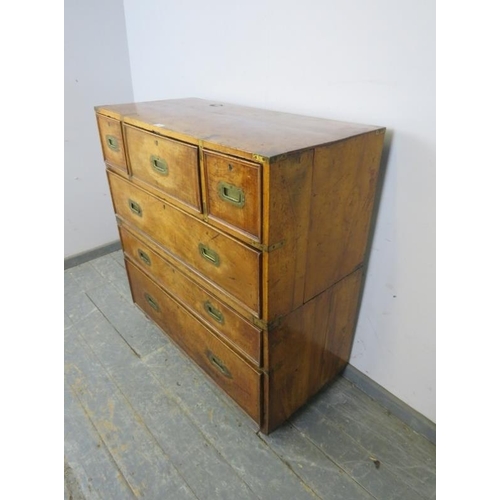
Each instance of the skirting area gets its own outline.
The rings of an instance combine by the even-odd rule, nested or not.
[[[89,261],[108,254],[117,251],[121,249],[120,241],[117,241],[98,247],[89,251],[83,252],[79,254],[66,258],[64,262],[64,269],[66,270]]]
[[[399,500],[435,499],[435,446],[342,376],[318,395],[283,426],[269,436],[260,435],[256,426],[171,343],[131,302],[122,256],[119,250],[65,270],[65,470],[66,498],[76,500],[82,498],[125,499],[130,498],[165,499],[246,498],[291,499],[314,498]]]

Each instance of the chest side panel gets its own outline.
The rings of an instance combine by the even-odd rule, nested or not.
[[[269,376],[266,380],[268,393],[265,429],[268,433],[278,426],[304,404],[328,382],[341,372],[347,362],[351,350],[358,309],[362,270],[358,270],[338,283],[317,296],[287,316],[278,328],[268,333]]]
[[[290,155],[282,160],[267,166],[265,189],[265,238],[271,250],[263,255],[264,266],[265,270],[263,288],[267,300],[264,303],[264,317],[270,322],[287,314],[303,304],[303,299],[306,264],[307,235],[309,224],[309,216],[314,150],[309,150],[304,152]]]
[[[315,149],[312,185],[310,219],[307,252],[307,261],[304,302],[306,302],[327,288],[352,272],[364,262],[367,240],[369,232],[380,163],[384,134],[374,132],[334,144]]]

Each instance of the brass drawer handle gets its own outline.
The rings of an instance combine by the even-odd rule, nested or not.
[[[130,209],[134,214],[140,216],[138,217],[142,217],[142,210],[139,204],[136,202],[130,199],[128,201],[128,205]]]
[[[206,354],[211,363],[225,376],[232,379],[232,375],[223,362],[210,351],[207,351]]]
[[[119,143],[118,138],[112,135],[106,135],[106,143],[109,149],[111,149],[113,151],[118,152],[119,150]]]
[[[155,299],[154,299],[147,293],[145,293],[144,296],[148,304],[157,312],[159,312],[159,306]]]
[[[151,166],[154,171],[162,175],[168,175],[168,169],[166,161],[160,157],[159,156],[151,155],[150,160]]]
[[[150,257],[143,251],[144,250],[138,249],[138,253],[140,260],[142,260],[146,265],[151,266],[151,261]]]
[[[205,311],[216,321],[221,324],[225,323],[224,322],[224,317],[220,310],[216,309],[209,301],[205,301],[204,306]]]
[[[201,255],[201,256],[214,265],[218,267],[220,264],[220,260],[219,256],[215,251],[211,249],[206,245],[200,242],[199,247],[199,251]]]
[[[222,181],[218,183],[218,192],[219,196],[222,200],[230,203],[238,207],[242,208],[245,203],[245,197],[244,190],[241,188]]]

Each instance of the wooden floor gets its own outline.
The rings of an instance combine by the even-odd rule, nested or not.
[[[220,391],[132,304],[120,251],[65,270],[65,499],[87,499],[120,500],[137,498],[152,499],[258,499],[415,500],[435,498],[435,446],[409,428],[345,379],[341,377],[301,410],[284,426],[267,437]]]

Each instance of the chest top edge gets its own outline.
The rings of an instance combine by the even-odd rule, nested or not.
[[[355,136],[373,132],[381,133],[386,130],[382,126],[366,125],[295,114],[196,98],[178,99],[97,106],[96,113],[120,120],[127,124],[137,126],[161,135],[169,136],[194,143],[201,141],[207,149],[222,147],[253,154],[261,161],[270,159],[273,163],[277,157],[340,141]]]

